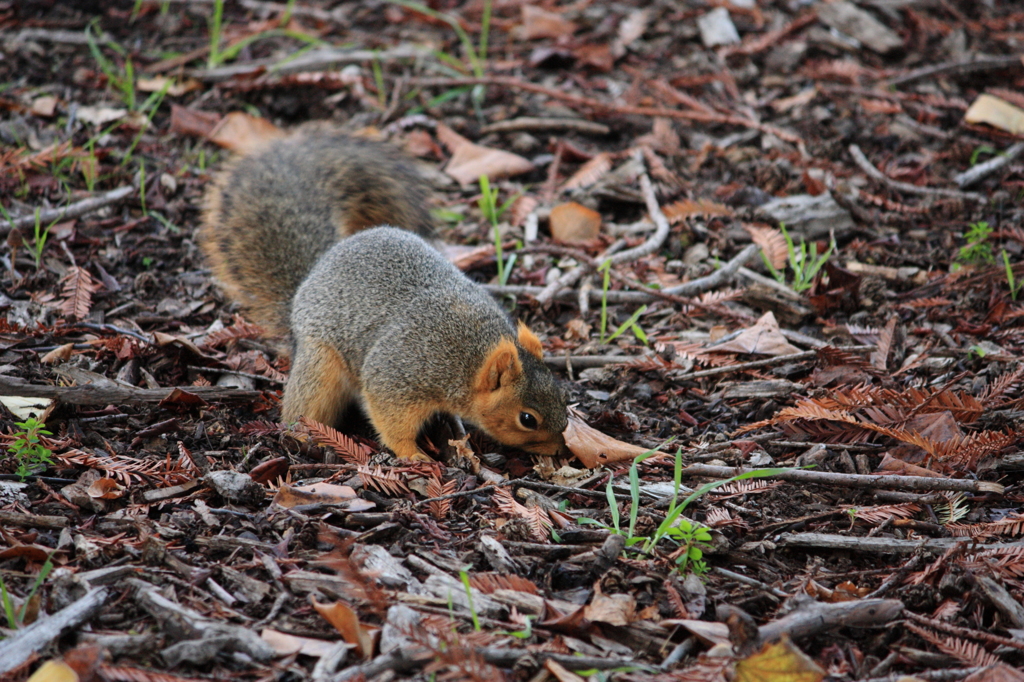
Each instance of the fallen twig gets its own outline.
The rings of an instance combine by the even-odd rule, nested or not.
[[[188,386],[151,389],[123,386],[112,382],[103,385],[89,384],[68,387],[32,384],[18,378],[7,376],[0,376],[0,395],[56,399],[66,404],[82,405],[135,404],[158,403],[164,400],[177,390],[194,395],[204,400],[217,401],[250,401],[258,399],[263,393],[257,391],[250,391],[214,386]]]
[[[100,195],[88,198],[61,208],[43,210],[39,212],[38,220],[41,225],[48,224],[64,219],[76,218],[122,200],[136,190],[130,186],[123,186]],[[14,226],[19,228],[34,226],[37,219],[36,214],[32,214],[13,219]],[[10,231],[10,223],[0,225],[0,236]]]
[[[955,176],[954,181],[962,188],[969,187],[1001,169],[1013,161],[1024,152],[1024,142],[1018,142],[1010,147],[1004,152],[989,160],[974,166],[968,170]]]
[[[908,193],[944,197],[982,202],[986,200],[982,194],[937,188],[923,187],[894,180],[890,178],[876,168],[864,154],[857,144],[851,144],[848,149],[855,162],[870,177],[896,190]]]
[[[851,474],[793,469],[781,472],[767,477],[781,480],[856,488],[873,488],[903,490],[907,489],[919,491],[946,490],[979,493],[1002,493],[1005,487],[1000,484],[991,482],[965,479],[952,479],[933,477],[922,477],[885,474],[877,476],[873,475]],[[756,469],[695,464],[683,469],[683,476],[701,476],[719,478],[727,478],[744,473],[758,471]]]
[[[492,123],[481,128],[480,132],[483,134],[525,131],[544,131],[571,130],[586,134],[605,135],[610,134],[610,128],[606,125],[578,118],[552,118],[521,117]]]
[[[927,66],[898,77],[890,79],[884,83],[886,88],[896,87],[920,80],[933,78],[940,75],[975,73],[973,72],[1018,68],[1022,66],[1020,55],[1009,56],[977,59],[971,61],[951,62]]]
[[[81,598],[65,608],[50,616],[41,619],[18,631],[0,643],[0,673],[7,673],[17,668],[27,661],[31,655],[39,652],[66,632],[78,627],[93,617],[107,602],[108,591],[101,586],[88,592]]]
[[[776,541],[779,547],[810,549],[824,549],[862,552],[870,555],[893,554],[909,554],[919,550],[930,555],[942,554],[958,543],[962,543],[967,546],[978,541],[971,538],[930,538],[923,540],[905,540],[881,537],[857,537],[846,535],[819,533],[805,533],[799,534],[783,533]],[[1019,543],[995,543],[983,545],[985,550],[1000,551],[1010,551],[1019,550]]]

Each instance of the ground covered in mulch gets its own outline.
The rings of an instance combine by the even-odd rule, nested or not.
[[[0,0],[0,231],[6,236],[0,297],[0,440],[0,678],[52,680],[584,680],[1021,680],[1024,661],[1024,503],[1021,411],[1024,152],[1024,14],[1010,3],[936,2],[457,2],[70,2]],[[279,401],[290,363],[279,340],[263,337],[218,290],[193,240],[204,189],[220,163],[258,137],[316,119],[404,147],[434,184],[437,220],[460,265],[536,331],[583,420],[608,437],[583,454],[544,459],[498,446],[477,432],[451,443],[444,422],[426,435],[436,464],[402,463],[377,446],[370,427],[356,416],[338,432],[315,423],[280,424]],[[489,175],[498,210],[488,211],[478,176]]]

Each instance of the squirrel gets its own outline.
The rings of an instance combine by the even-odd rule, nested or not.
[[[543,361],[541,341],[521,322],[516,327],[494,299],[447,260],[428,240],[436,238],[429,210],[427,184],[401,155],[384,144],[349,137],[325,125],[309,125],[230,162],[208,190],[198,239],[222,288],[272,334],[290,337],[293,359],[282,402],[282,418],[289,423],[303,416],[334,427],[350,404],[360,402],[383,444],[404,460],[432,461],[415,443],[421,428],[437,413],[467,419],[499,442],[539,454],[555,455],[564,445],[562,433],[567,424],[566,398]]]

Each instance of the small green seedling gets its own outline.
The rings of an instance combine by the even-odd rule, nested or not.
[[[790,286],[794,291],[801,292],[811,288],[815,277],[834,251],[836,246],[834,240],[826,251],[819,256],[817,252],[817,245],[812,242],[809,246],[806,241],[802,240],[799,249],[795,245],[784,224],[779,225],[787,246],[788,263],[793,272],[794,278]],[[780,283],[785,284],[785,273],[777,271],[762,251],[761,257],[772,276]]]
[[[994,231],[986,221],[980,221],[969,225],[963,236],[967,244],[960,249],[958,258],[962,263],[979,265],[993,263],[994,257],[991,246],[988,242]]]
[[[478,615],[474,605],[471,585],[470,585],[468,573],[463,569],[460,573],[460,579],[463,584],[467,598],[473,624],[475,632],[481,632],[481,627]]]
[[[52,457],[52,451],[41,444],[41,436],[49,436],[53,434],[43,428],[44,424],[31,416],[28,420],[14,424],[22,430],[14,432],[15,440],[8,446],[8,451],[12,453],[17,463],[15,473],[21,481],[44,470],[49,466],[53,465]]]
[[[129,110],[135,111],[136,107],[135,77],[133,62],[123,47],[111,41],[107,41],[105,44],[124,58],[124,67],[119,67],[110,59],[104,55],[98,39],[94,33],[99,19],[95,19],[86,26],[85,33],[89,49],[99,68],[107,78],[108,84],[120,94],[122,100]]]
[[[598,266],[597,271],[602,273],[602,291],[600,325],[600,343],[605,344],[609,343],[627,330],[631,330],[637,339],[646,346],[648,342],[648,338],[637,322],[641,315],[647,310],[647,306],[643,305],[637,310],[609,336],[607,333],[608,325],[607,296],[610,284],[611,259],[607,259]]]
[[[504,213],[520,195],[516,194],[499,207],[497,203],[498,195],[498,187],[491,187],[487,175],[481,175],[479,179],[481,194],[478,204],[482,214],[490,222],[492,229],[492,236],[495,248],[499,284],[505,285],[515,263],[516,254],[511,254],[506,263],[503,253],[503,248],[499,226],[501,217]]]
[[[1012,300],[1016,301],[1021,290],[1024,286],[1024,281],[1018,282],[1015,278],[1014,272],[1007,253],[1005,250],[1001,250],[1001,256],[1004,264],[1005,272]]]
[[[52,560],[48,557],[42,566],[31,588],[22,605],[20,611],[16,611],[5,583],[0,576],[0,597],[7,622],[8,629],[15,630],[23,626],[29,605],[36,593],[53,569]]]
[[[30,245],[28,241],[22,238],[23,243],[25,247],[32,256],[37,270],[41,267],[42,254],[45,248],[50,231],[57,221],[56,219],[44,228],[41,226],[41,216],[40,209],[36,208],[35,215],[33,241]]]

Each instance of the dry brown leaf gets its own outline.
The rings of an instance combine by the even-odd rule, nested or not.
[[[171,110],[170,131],[178,134],[199,137],[208,137],[214,130],[221,120],[221,116],[215,113],[196,110],[175,104],[171,104]]]
[[[752,241],[759,247],[767,260],[777,271],[781,271],[786,265],[788,261],[788,243],[780,230],[767,227],[745,224],[744,228],[751,236]]]
[[[210,140],[218,145],[239,153],[247,153],[259,148],[269,141],[284,136],[284,132],[268,120],[253,116],[245,112],[235,111],[226,115],[210,134]]]
[[[319,602],[310,594],[310,602],[319,614],[340,633],[346,642],[355,646],[364,659],[370,658],[373,654],[375,643],[375,636],[379,629],[359,622],[357,614],[348,605],[341,601],[337,601],[332,604],[325,604]]]
[[[769,311],[759,318],[753,326],[745,330],[732,340],[707,349],[712,352],[725,352],[750,353],[775,356],[793,354],[801,351],[788,342],[782,334],[777,322],[773,313]]]
[[[550,214],[550,229],[552,237],[558,241],[573,244],[584,243],[594,240],[599,236],[602,222],[601,214],[593,210],[574,202],[567,202],[554,207]]]
[[[120,485],[112,478],[100,478],[95,481],[87,488],[86,492],[90,497],[98,499],[117,499],[123,496],[125,488]]]
[[[1024,135],[1024,110],[1004,100],[989,94],[981,94],[972,104],[964,116],[964,120],[969,123],[984,123],[1016,135]]]
[[[647,453],[648,449],[626,443],[610,437],[591,427],[582,418],[582,414],[570,409],[568,424],[563,434],[569,451],[581,461],[590,470],[602,464],[634,459],[640,455]]]
[[[559,682],[585,682],[585,678],[569,670],[549,657],[544,663],[545,669]]]
[[[814,661],[801,651],[784,635],[779,642],[766,644],[761,650],[736,664],[734,682],[820,682],[825,677],[825,673]]]
[[[50,95],[37,97],[32,103],[31,108],[32,113],[42,117],[49,118],[54,115],[58,101],[57,97]]]
[[[261,631],[260,638],[270,646],[278,656],[288,656],[296,653],[313,657],[322,657],[331,653],[336,646],[336,642],[294,635],[267,628]]]
[[[358,498],[354,489],[348,486],[324,483],[319,483],[302,486],[294,486],[284,485],[279,488],[273,499],[273,503],[285,508],[291,508],[302,505],[328,505],[334,507],[341,507],[350,512],[365,511],[374,507],[373,503]]]
[[[136,81],[136,88],[142,92],[162,92],[166,86],[166,95],[173,97],[179,97],[190,92],[201,89],[203,86],[199,81],[193,78],[186,78],[179,81],[175,79],[160,75],[149,78],[141,78]]]
[[[606,623],[617,626],[625,626],[636,620],[636,599],[626,594],[614,594],[610,595],[596,594],[584,612],[584,616],[590,621]]]
[[[437,129],[438,139],[451,151],[452,155],[445,168],[445,172],[464,186],[477,182],[482,174],[492,180],[521,174],[534,170],[534,164],[523,157],[507,152],[478,145],[463,137],[443,124],[438,124]]]
[[[574,22],[564,19],[560,14],[542,9],[533,5],[524,4],[521,9],[522,24],[519,29],[519,34],[522,39],[529,40],[544,38],[559,38],[572,35],[579,28]]]
[[[65,362],[69,360],[72,355],[74,348],[74,343],[68,343],[57,347],[44,355],[39,361],[43,364],[55,364],[59,362]]]

